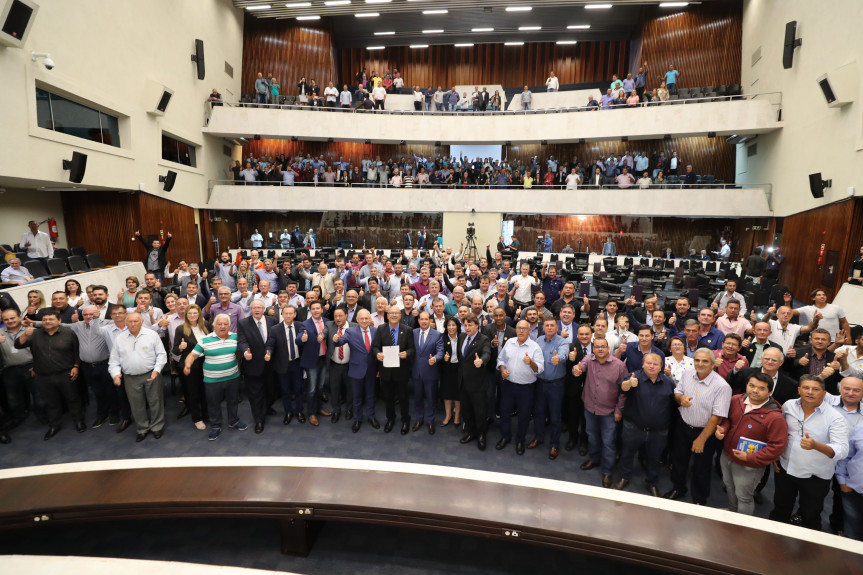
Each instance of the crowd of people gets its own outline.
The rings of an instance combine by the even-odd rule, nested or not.
[[[461,188],[476,187],[491,188],[514,187],[528,189],[536,187],[572,189],[607,187],[649,189],[676,187],[693,188],[701,184],[691,165],[684,164],[677,151],[649,153],[645,151],[624,150],[622,154],[582,161],[575,155],[568,161],[549,156],[544,161],[538,156],[519,159],[474,158],[410,153],[384,160],[378,155],[373,159],[367,154],[359,162],[342,156],[336,161],[328,161],[323,154],[314,157],[309,154],[292,156],[266,154],[256,157],[250,152],[243,161],[235,160],[227,170],[235,185],[284,185],[341,186]]]
[[[352,85],[342,84],[341,90],[331,81],[325,87],[316,83],[315,79],[300,78],[296,86],[296,105],[303,107],[335,109],[346,109],[385,110],[387,97],[392,94],[412,94],[415,111],[462,111],[483,112],[503,110],[506,106],[506,95],[501,95],[499,90],[490,93],[485,85],[481,90],[477,84],[471,92],[464,91],[460,95],[455,85],[446,90],[441,86],[424,88],[418,85],[406,88],[404,79],[398,69],[386,70],[382,75],[373,70],[370,75],[364,67],[355,76],[356,83]],[[655,77],[657,87],[651,91],[647,86],[650,78],[648,65],[646,61],[633,76],[631,72],[620,78],[614,73],[609,87],[598,101],[592,95],[588,96],[586,108],[590,110],[606,110],[639,106],[649,103],[659,103],[667,101],[671,95],[677,94],[677,84],[680,73],[672,62],[666,71]],[[255,96],[257,104],[280,104],[281,87],[276,77],[258,72],[255,81]],[[532,110],[533,94],[526,84],[518,99],[522,110]],[[546,91],[552,93],[560,90],[560,82],[552,69],[545,83]]]
[[[833,485],[832,530],[860,539],[863,489],[863,413],[863,327],[850,327],[842,310],[816,289],[810,305],[795,308],[790,297],[770,307],[763,318],[746,309],[733,280],[705,308],[693,310],[687,297],[678,298],[668,313],[659,306],[659,295],[604,301],[599,311],[551,266],[517,262],[510,245],[475,261],[449,248],[422,256],[416,248],[388,258],[372,250],[338,252],[334,260],[262,260],[257,249],[246,259],[223,253],[210,271],[194,265],[158,277],[166,247],[157,240],[144,248],[148,272],[141,282],[131,276],[113,304],[106,286],[67,281],[65,290],[50,294],[50,305],[33,289],[26,310],[4,303],[0,347],[3,364],[3,440],[31,414],[48,427],[46,441],[59,433],[67,410],[78,432],[86,431],[85,415],[91,391],[97,416],[90,427],[136,428],[136,442],[162,437],[166,428],[162,377],[175,372],[182,383],[184,416],[211,441],[219,438],[223,428],[246,430],[238,410],[241,387],[249,401],[255,433],[263,433],[280,397],[282,425],[347,421],[355,434],[366,424],[375,430],[436,433],[437,427],[460,426],[460,443],[486,450],[490,437],[497,451],[514,442],[517,455],[546,446],[550,461],[574,449],[585,458],[581,470],[599,469],[604,488],[627,489],[637,456],[646,471],[645,489],[652,495],[706,504],[713,466],[719,465],[731,510],[751,514],[771,468],[776,476],[772,518],[820,529],[824,500]],[[663,462],[671,465],[671,486],[662,494],[659,483]],[[383,426],[378,418],[376,396],[384,402]]]

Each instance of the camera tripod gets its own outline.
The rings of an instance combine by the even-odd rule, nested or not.
[[[476,260],[478,257],[478,252],[477,247],[475,241],[475,236],[471,234],[466,236],[466,241],[467,241],[464,254],[465,259],[471,259]]]

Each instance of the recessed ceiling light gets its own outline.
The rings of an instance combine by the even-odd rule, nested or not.
[[[296,8],[309,7],[313,4],[310,2],[297,2],[293,3],[286,3],[284,6],[287,8]]]
[[[351,4],[351,0],[327,0],[323,3],[327,6],[332,6],[347,5]]]
[[[364,1],[368,4],[390,3],[393,0],[366,0]]]
[[[367,47],[367,50],[381,50],[385,48],[385,46],[371,46]]]
[[[508,12],[516,12],[531,11],[533,7],[527,6],[515,6],[511,7],[507,7],[506,10]]]
[[[490,27],[486,28],[474,28],[473,27],[472,32],[490,32],[494,31],[494,28]]]
[[[683,7],[688,6],[689,2],[661,2],[659,5],[660,8],[672,8]]]
[[[585,5],[586,10],[587,9],[608,9],[612,8],[613,5],[610,3],[597,3],[593,4],[589,4]]]
[[[448,14],[448,10],[443,9],[445,10],[424,10],[422,14],[426,15]]]
[[[518,28],[519,31],[536,31],[541,30],[541,26],[523,26]]]
[[[564,41],[557,41],[556,44],[561,45],[574,45],[578,42],[574,40],[566,40]]]
[[[524,44],[524,42],[522,41],[515,41],[511,42],[505,42],[504,45],[507,46],[519,46]]]
[[[409,47],[413,49],[422,48],[428,48],[428,45],[426,44],[420,44],[416,45],[410,45]]]
[[[378,36],[395,35],[396,32],[394,31],[385,31],[383,32],[374,32],[374,35]]]
[[[300,16],[296,18],[296,19],[300,21],[320,20],[320,16]]]
[[[475,45],[472,43],[458,43],[453,45],[456,47],[471,47]]]
[[[250,11],[264,10],[271,9],[272,6],[270,4],[267,4],[263,5],[247,6],[245,10]]]
[[[374,17],[378,17],[380,13],[358,13],[354,15],[358,18]]]
[[[439,34],[444,32],[444,30],[442,29],[431,29],[427,30],[422,30],[422,33],[427,34]]]
[[[570,25],[566,28],[572,30],[577,29],[590,29],[591,26],[588,24],[582,24],[580,25]]]

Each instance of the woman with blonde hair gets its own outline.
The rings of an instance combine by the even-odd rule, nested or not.
[[[187,412],[191,413],[193,423],[198,430],[206,430],[206,425],[203,420],[208,419],[207,403],[205,393],[203,377],[203,356],[199,356],[192,365],[190,373],[186,375],[182,369],[178,370],[185,401],[185,405],[178,418],[184,416]],[[204,321],[201,309],[198,305],[193,304],[186,307],[184,323],[175,329],[173,354],[180,356],[179,366],[185,365],[186,359],[195,347],[210,331],[208,324]]]

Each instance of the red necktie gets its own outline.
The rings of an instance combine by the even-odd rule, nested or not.
[[[317,323],[318,331],[319,335],[324,333],[323,322],[319,319],[316,323]],[[320,350],[319,355],[326,355],[326,344],[324,340],[320,344]]]
[[[339,346],[338,349],[338,359],[343,361],[344,357],[344,353],[343,346]],[[342,326],[341,328],[340,326],[338,333],[339,337],[341,337],[343,332]]]
[[[370,350],[370,341],[369,337],[368,332],[367,330],[364,330],[364,338],[366,351],[369,352]]]

